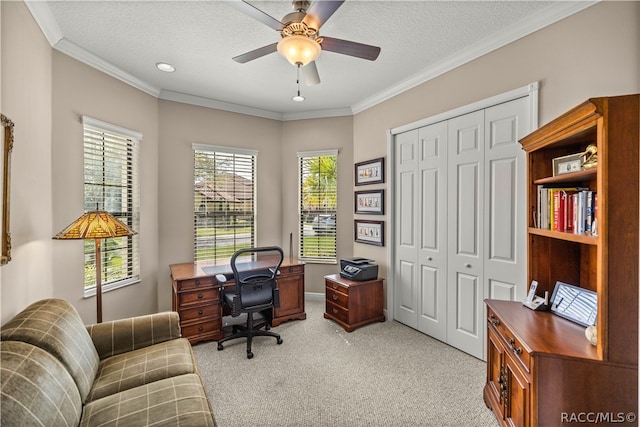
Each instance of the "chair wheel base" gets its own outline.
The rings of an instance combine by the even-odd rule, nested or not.
[[[222,349],[224,348],[222,344],[218,344],[217,347],[218,351],[224,350]]]
[[[248,359],[252,359],[254,355],[253,354],[252,352],[248,351],[247,353],[247,357]]]
[[[283,340],[281,338],[277,338],[277,344],[279,345],[283,343]]]

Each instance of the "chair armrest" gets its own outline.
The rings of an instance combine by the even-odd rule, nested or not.
[[[174,339],[181,338],[181,332],[178,313],[171,311],[117,320],[103,323],[88,325],[87,330],[101,359]]]

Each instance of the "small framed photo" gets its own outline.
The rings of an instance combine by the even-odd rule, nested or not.
[[[384,190],[371,190],[369,191],[356,191],[354,194],[354,205],[356,214],[365,214],[380,215],[384,214]]]
[[[380,183],[384,183],[384,157],[362,162],[355,164],[355,186]]]
[[[584,160],[584,153],[579,153],[555,158],[552,160],[553,164],[553,176],[561,175],[563,174],[581,171]]]
[[[384,221],[354,220],[354,239],[356,242],[380,246],[384,246]]]

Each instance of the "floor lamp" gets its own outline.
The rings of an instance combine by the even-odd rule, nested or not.
[[[97,319],[97,323],[102,323],[102,311],[101,244],[101,239],[129,236],[137,233],[108,212],[100,210],[96,210],[85,213],[62,231],[52,238],[55,239],[71,239],[76,240],[95,239],[96,287]]]

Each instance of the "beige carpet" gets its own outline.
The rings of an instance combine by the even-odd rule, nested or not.
[[[288,322],[272,329],[282,335],[283,345],[276,345],[275,338],[257,337],[253,345],[254,359],[246,359],[246,340],[236,340],[226,343],[223,351],[217,351],[216,341],[194,345],[194,351],[219,427],[278,426],[304,427],[453,426],[498,426],[495,416],[484,404],[482,394],[486,373],[486,363],[394,321],[372,324],[348,333],[335,323],[323,318],[324,301],[306,301],[307,320]]]

